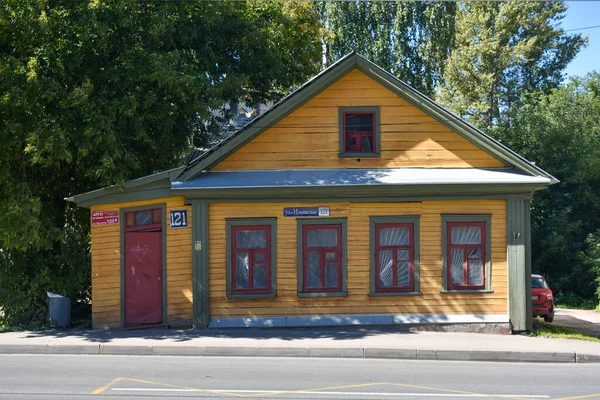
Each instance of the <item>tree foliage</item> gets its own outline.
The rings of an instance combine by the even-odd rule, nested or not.
[[[85,299],[89,290],[89,214],[65,204],[64,197],[98,188],[176,166],[192,144],[200,145],[206,143],[211,111],[234,99],[247,99],[255,102],[278,97],[316,72],[320,62],[319,24],[318,15],[311,3],[242,2],[142,2],[131,0],[41,0],[37,1],[5,0],[0,5],[0,172],[0,303],[12,324],[43,315],[44,294],[46,290],[58,291],[76,300]]]
[[[586,42],[579,34],[566,34],[559,25],[567,6],[564,2],[470,2],[462,4],[457,13],[456,32],[456,45],[445,66],[444,78],[437,99],[460,116],[482,128],[491,127],[503,118],[509,118],[508,110],[519,103],[523,94],[540,90],[547,93],[561,83],[564,69]]]
[[[351,51],[356,51],[383,68],[425,94],[432,95],[443,74],[446,61],[454,44],[454,31],[456,3],[452,2],[369,2],[359,1],[355,2],[327,2],[321,4],[321,17],[326,30],[324,37],[327,63],[330,64]]]
[[[552,287],[561,292],[572,292],[583,298],[591,298],[596,290],[596,280],[600,275],[599,265],[592,262],[598,237],[597,231],[600,227],[600,73],[593,73],[583,79],[575,79],[560,88],[554,89],[548,95],[543,93],[527,96],[523,104],[510,110],[511,125],[501,123],[492,133],[510,147],[525,157],[536,162],[562,182],[536,193],[532,202],[533,260],[533,271],[547,275]],[[582,253],[589,254],[582,259]]]

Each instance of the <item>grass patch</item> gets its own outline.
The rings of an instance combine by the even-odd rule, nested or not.
[[[600,338],[587,334],[576,331],[569,328],[563,327],[540,321],[534,321],[534,329],[532,333],[533,336],[553,338],[567,339],[582,340],[589,341],[600,342]]]

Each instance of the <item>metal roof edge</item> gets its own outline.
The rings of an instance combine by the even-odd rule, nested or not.
[[[78,204],[82,203],[86,203],[99,198],[117,193],[122,193],[168,178],[171,183],[177,175],[186,168],[182,166],[134,179],[124,182],[123,185],[115,185],[79,194],[64,198],[64,200]],[[168,186],[170,189],[170,182]]]

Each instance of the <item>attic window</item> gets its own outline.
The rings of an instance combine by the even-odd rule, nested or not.
[[[340,139],[340,157],[379,157],[379,107],[339,107]]]

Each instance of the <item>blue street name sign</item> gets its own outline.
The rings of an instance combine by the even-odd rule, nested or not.
[[[322,217],[330,215],[330,207],[289,207],[284,209],[284,217]]]

